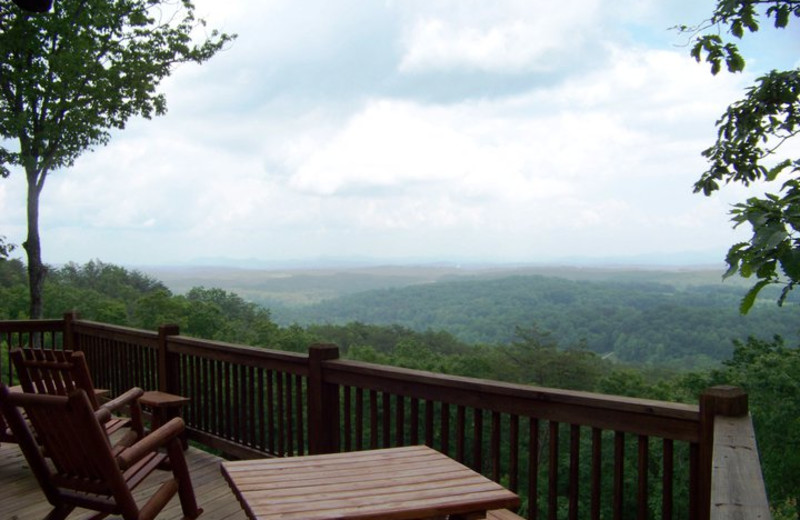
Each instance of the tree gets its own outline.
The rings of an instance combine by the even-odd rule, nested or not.
[[[716,142],[702,153],[710,165],[694,186],[694,191],[709,195],[719,189],[721,183],[737,182],[748,186],[757,181],[781,182],[776,192],[750,198],[733,206],[731,213],[734,227],[747,223],[752,227],[753,234],[749,241],[736,244],[730,248],[726,258],[728,266],[727,277],[737,274],[747,278],[755,275],[757,280],[741,301],[740,310],[744,314],[752,307],[759,292],[767,285],[778,284],[784,286],[777,301],[782,304],[790,291],[800,282],[800,218],[800,159],[781,154],[788,148],[784,144],[800,133],[800,69],[788,70],[773,70],[757,79],[744,98],[730,105],[716,124],[718,131]],[[712,74],[717,74],[724,64],[729,72],[744,71],[745,61],[734,42],[724,40],[721,34],[726,33],[736,39],[759,30],[761,20],[766,19],[777,29],[786,28],[792,20],[800,17],[800,0],[719,0],[712,17],[697,27],[682,26],[681,30],[696,35],[690,54],[699,62],[704,59],[710,64]]]
[[[42,256],[39,228],[39,201],[48,175],[59,169],[71,167],[81,154],[109,141],[112,129],[123,129],[130,117],[162,115],[166,112],[165,96],[155,90],[161,80],[169,75],[176,64],[187,62],[201,63],[209,59],[236,36],[212,31],[197,43],[192,39],[196,29],[204,27],[205,22],[194,17],[194,6],[190,0],[175,2],[164,0],[59,0],[49,13],[35,14],[23,11],[8,0],[0,0],[0,134],[4,140],[0,147],[0,175],[7,178],[10,166],[22,167],[27,178],[27,236],[23,246],[27,254],[31,318],[41,317],[43,284],[46,271]]]

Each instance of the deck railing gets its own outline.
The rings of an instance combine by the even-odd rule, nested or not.
[[[735,388],[714,388],[702,395],[699,406],[526,386],[341,360],[334,345],[313,345],[305,355],[182,337],[174,325],[151,332],[80,320],[68,313],[63,320],[0,322],[0,343],[5,348],[32,344],[85,351],[96,385],[117,394],[133,386],[179,394],[192,399],[183,412],[191,439],[234,457],[286,456],[420,444],[430,445],[517,492],[523,499],[522,513],[528,518],[633,518],[694,519],[767,518],[769,513],[745,394]],[[6,356],[0,356],[2,381],[13,381],[13,372]]]

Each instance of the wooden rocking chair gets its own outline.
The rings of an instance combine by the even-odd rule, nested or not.
[[[11,392],[5,384],[0,384],[0,407],[47,499],[54,507],[45,520],[63,520],[76,507],[87,508],[99,512],[92,520],[99,519],[111,514],[121,515],[125,520],[153,520],[177,492],[179,496],[184,520],[195,519],[203,512],[198,508],[179,436],[185,427],[181,418],[175,418],[129,447],[114,453],[102,423],[111,414],[105,407],[95,411],[85,390],[77,389],[64,396]],[[160,485],[141,508],[136,504],[131,491],[154,470],[168,460],[173,476]],[[167,454],[156,450],[166,446]],[[43,457],[43,450],[48,453],[49,458]],[[26,413],[27,419],[23,417],[20,408]]]
[[[129,407],[130,418],[113,415],[104,423],[106,433],[111,434],[124,427],[131,427],[128,432],[118,440],[117,444],[127,446],[144,436],[142,412],[138,399],[144,392],[138,388],[132,388],[116,398],[100,405],[84,353],[79,351],[33,349],[12,349],[9,354],[14,365],[22,388],[24,392],[54,395],[67,395],[76,388],[84,389],[94,410],[106,409],[113,414],[125,407]]]

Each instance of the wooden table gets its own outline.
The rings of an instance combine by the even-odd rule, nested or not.
[[[386,520],[438,518],[465,519],[485,518],[486,511],[519,506],[519,497],[469,468],[426,446],[406,447],[322,455],[241,461],[224,461],[220,469],[251,520],[284,519],[318,520],[323,519],[381,519]]]
[[[139,403],[151,411],[151,431],[153,431],[170,420],[171,418],[180,416],[180,410],[186,403],[190,402],[190,398],[159,391],[148,391],[143,393],[139,399]],[[188,443],[185,432],[181,436],[181,441],[185,451],[188,447]]]

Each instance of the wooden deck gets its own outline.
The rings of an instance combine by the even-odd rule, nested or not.
[[[51,509],[28,467],[25,459],[18,447],[14,444],[3,443],[0,447],[0,518],[7,520],[38,520],[44,518]],[[199,520],[246,520],[246,516],[220,472],[220,458],[191,447],[187,452],[187,458],[198,502],[204,511]],[[137,499],[148,496],[148,490],[152,490],[168,473],[157,471],[136,489]],[[161,520],[182,519],[179,502],[176,495],[158,517]],[[91,517],[93,513],[87,510],[76,509],[67,520],[79,520]],[[107,518],[118,519],[122,517],[114,516]]]
[[[0,447],[0,520],[38,520],[44,518],[51,509],[29,469],[20,449],[14,444],[3,443]],[[199,520],[248,520],[232,492],[220,473],[220,458],[191,447],[187,452],[187,458],[198,502],[204,511]],[[178,498],[174,497],[158,517],[159,520],[178,520],[182,518]],[[137,489],[137,499],[148,495],[148,488],[152,489],[166,473],[156,472]],[[490,511],[487,518],[491,520],[523,520],[523,518],[507,510]],[[83,520],[92,517],[92,511],[76,509],[67,520]],[[119,516],[107,517],[112,520],[120,520]]]

